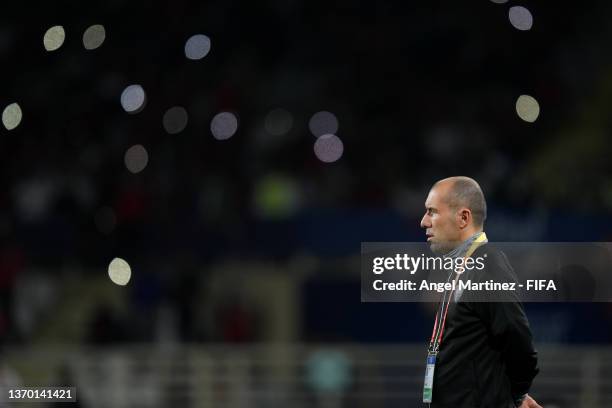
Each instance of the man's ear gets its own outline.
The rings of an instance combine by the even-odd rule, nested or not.
[[[461,229],[462,229],[468,226],[472,221],[472,217],[471,210],[470,210],[466,208],[462,208],[458,211],[459,225]]]

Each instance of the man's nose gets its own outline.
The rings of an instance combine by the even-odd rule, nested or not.
[[[428,228],[431,226],[429,218],[427,214],[425,214],[422,218],[421,222],[420,223],[421,228]]]

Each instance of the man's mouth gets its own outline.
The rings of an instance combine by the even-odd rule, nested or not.
[[[433,234],[426,234],[427,240],[428,241],[429,241],[433,238]]]

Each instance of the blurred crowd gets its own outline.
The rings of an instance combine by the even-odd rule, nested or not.
[[[426,191],[435,180],[451,175],[468,175],[480,181],[490,205],[489,224],[493,240],[610,240],[612,228],[612,182],[610,178],[609,107],[612,100],[612,66],[607,48],[612,32],[604,17],[611,5],[601,2],[580,6],[580,13],[548,4],[533,4],[534,29],[519,33],[507,20],[507,6],[484,1],[477,4],[338,1],[332,5],[321,1],[207,2],[115,2],[64,8],[46,2],[32,16],[25,6],[14,5],[1,19],[0,50],[6,82],[0,103],[19,102],[25,114],[20,127],[0,134],[0,336],[24,342],[36,330],[30,328],[60,297],[74,270],[78,279],[104,275],[109,261],[117,255],[130,261],[135,275],[126,293],[131,312],[119,316],[105,303],[93,309],[84,340],[96,343],[151,340],[171,326],[177,339],[233,342],[261,341],[266,316],[239,293],[215,305],[209,328],[198,328],[196,305],[205,294],[209,266],[231,260],[249,264],[266,259],[286,266],[299,256],[330,260],[358,254],[360,241],[415,241],[423,238],[418,225]],[[324,163],[315,156],[308,122],[314,113],[324,110],[336,115],[345,153],[336,163]],[[210,119],[220,111],[233,111],[239,118],[238,132],[229,140],[215,140],[210,133]],[[147,106],[138,114],[127,114],[118,102],[123,88],[140,83],[147,94]],[[185,59],[183,48],[187,37],[202,32],[212,39],[211,53],[198,62]],[[175,135],[164,132],[161,116],[172,106],[183,106],[190,116],[185,130]],[[104,24],[108,36],[100,49],[86,52],[79,40],[82,30],[91,23]],[[51,54],[42,49],[42,32],[60,20],[68,33],[65,45]],[[523,122],[516,114],[515,101],[522,93],[534,96],[542,107],[536,123]],[[148,166],[138,174],[130,173],[123,162],[127,148],[141,143],[149,153]],[[302,322],[327,318],[314,308],[305,308]],[[328,329],[303,324],[303,339]],[[304,306],[322,294],[306,291],[309,286],[303,286]],[[279,107],[288,113],[281,118],[269,114]],[[591,340],[611,339],[608,332],[594,335]],[[559,311],[571,321],[576,315]],[[43,278],[28,279],[34,271]]]

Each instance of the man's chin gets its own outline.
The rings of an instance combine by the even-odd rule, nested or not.
[[[428,241],[431,252],[437,255],[443,255],[449,252],[453,249],[453,246],[448,242],[440,242]]]
[[[440,250],[439,246],[436,242],[428,241],[429,248],[431,252],[437,255],[441,254],[440,253],[439,250]]]

